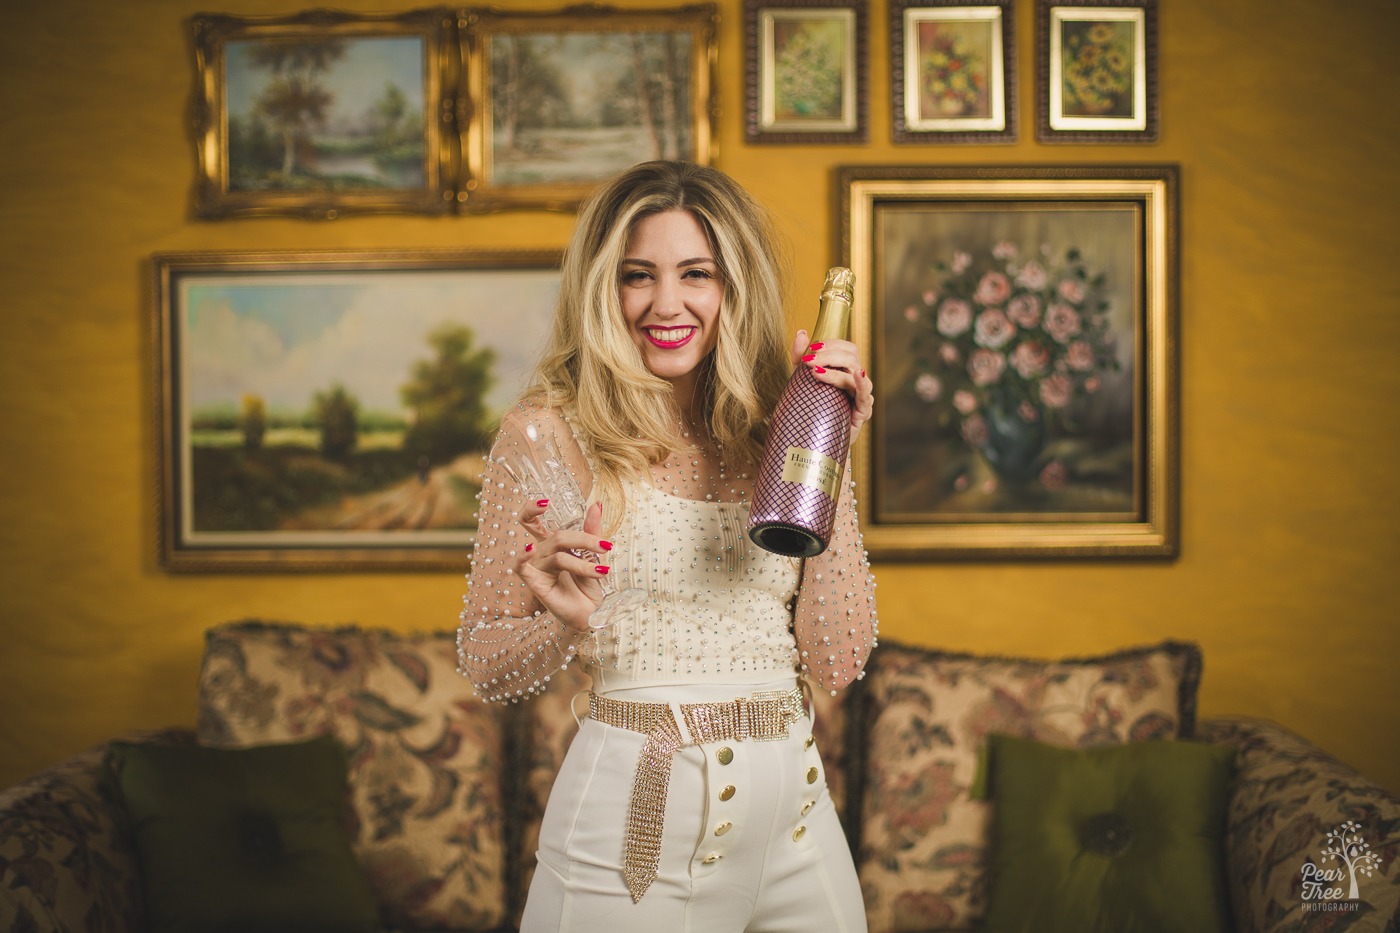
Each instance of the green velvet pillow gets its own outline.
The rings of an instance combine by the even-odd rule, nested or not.
[[[377,908],[350,845],[345,818],[347,811],[346,754],[334,738],[326,736],[305,742],[238,749],[113,743],[108,752],[108,765],[128,811],[142,867],[148,927],[153,933],[223,931],[271,933],[374,933],[381,929]]]
[[[1165,933],[1227,933],[1231,928],[1224,868],[1224,838],[1227,788],[1234,766],[1233,748],[1180,741],[1151,741],[1073,750],[1002,734],[989,736],[987,786],[994,806],[992,870],[984,933]]]

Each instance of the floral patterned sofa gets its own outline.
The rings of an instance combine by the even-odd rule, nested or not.
[[[863,679],[838,700],[818,696],[816,730],[829,785],[856,854],[871,933],[980,929],[989,918],[1007,929],[1052,929],[1053,923],[1014,927],[997,919],[995,867],[1005,864],[993,841],[1008,828],[996,821],[998,768],[984,753],[991,735],[1031,738],[1063,755],[1144,747],[1233,749],[1233,762],[1220,795],[1219,882],[1223,929],[1269,933],[1289,931],[1400,931],[1400,799],[1276,724],[1250,719],[1195,720],[1195,700],[1202,662],[1196,646],[1170,642],[1099,657],[1051,661],[958,655],[883,642]],[[346,838],[385,930],[513,931],[533,867],[533,847],[551,781],[575,727],[570,704],[583,684],[576,670],[561,673],[544,696],[521,705],[485,706],[456,672],[452,633],[399,634],[362,628],[318,629],[278,623],[240,622],[214,628],[207,634],[197,728],[131,735],[113,748],[256,749],[330,735],[344,748],[352,820]],[[134,824],[119,756],[106,746],[86,751],[0,793],[0,931],[138,931],[152,929],[149,843]],[[1335,832],[1347,832],[1352,889],[1339,880],[1342,860],[1328,851]]]

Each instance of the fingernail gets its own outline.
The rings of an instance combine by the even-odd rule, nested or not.
[[[528,553],[532,551],[534,546],[533,543],[527,543],[524,549],[525,552]]]
[[[860,371],[860,375],[863,379],[866,375],[866,371],[867,370],[863,369]]]
[[[548,506],[550,501],[548,498],[544,498],[537,500],[536,505],[542,508]]]
[[[815,356],[811,354],[807,354],[809,355],[804,355],[801,359],[805,362],[809,362],[814,360]]]
[[[812,350],[817,350],[821,349],[824,345],[821,341],[816,343],[812,343],[808,348]]]
[[[599,547],[604,551],[610,551],[613,547],[612,542],[605,540],[600,540]]]
[[[826,369],[820,366],[814,368],[815,373],[824,374],[826,371]]]
[[[602,575],[607,575],[611,569],[608,566],[602,565],[595,565],[595,571]]]

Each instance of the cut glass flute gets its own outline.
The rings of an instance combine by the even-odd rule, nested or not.
[[[529,500],[549,499],[549,504],[540,518],[541,524],[551,534],[564,530],[581,530],[585,520],[587,501],[556,444],[532,422],[524,427],[529,445],[513,456],[500,456],[496,460]],[[640,588],[617,589],[614,577],[602,576],[600,582],[603,594],[602,602],[590,615],[588,622],[590,629],[602,629],[610,626],[620,613],[632,612],[646,603],[648,594]],[[571,553],[596,563],[599,556],[592,551],[575,550]]]

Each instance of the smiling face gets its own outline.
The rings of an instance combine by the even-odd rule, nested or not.
[[[693,392],[699,364],[714,348],[718,339],[718,322],[724,288],[718,265],[702,225],[690,211],[672,210],[647,216],[632,230],[620,269],[620,299],[627,328],[649,371],[671,382],[685,399]]]

